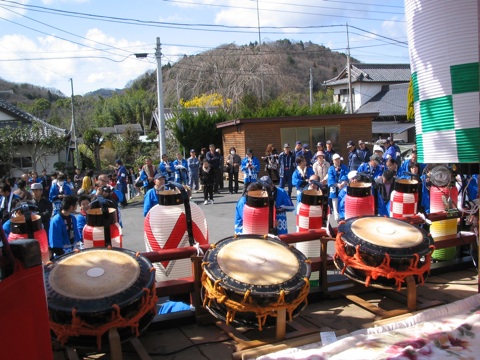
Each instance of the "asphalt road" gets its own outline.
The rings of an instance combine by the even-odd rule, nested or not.
[[[203,193],[199,193],[193,194],[193,198],[191,201],[195,202],[203,211],[207,220],[207,223],[210,243],[215,243],[220,240],[234,235],[234,226],[235,206],[241,195],[241,190],[236,194],[229,194],[227,188],[214,195],[215,204],[203,205]],[[130,205],[121,210],[123,226],[123,247],[131,250],[145,252],[144,231],[143,202],[139,202]],[[288,229],[290,233],[295,232],[295,217],[294,212],[287,213]],[[293,199],[294,204],[297,202]]]

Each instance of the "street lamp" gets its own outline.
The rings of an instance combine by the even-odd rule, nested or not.
[[[159,146],[160,160],[162,155],[166,153],[165,123],[164,107],[163,88],[162,70],[161,63],[161,52],[160,39],[158,36],[156,39],[156,48],[155,55],[157,62],[157,102],[158,110],[156,118],[158,128],[159,132]],[[138,53],[134,55],[138,58],[146,58],[148,55],[148,53]]]

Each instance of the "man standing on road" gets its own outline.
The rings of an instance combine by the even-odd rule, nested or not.
[[[127,181],[128,173],[126,168],[123,164],[122,160],[118,159],[115,162],[116,172],[117,182],[116,184],[117,190],[121,192],[123,196],[123,198],[121,201],[121,205],[124,207],[128,205],[127,200]]]
[[[292,189],[292,175],[295,170],[295,155],[290,151],[290,147],[288,143],[284,143],[284,151],[280,154],[278,159],[279,163],[279,175],[280,179],[279,183],[279,187],[283,189],[286,186],[288,186],[288,196],[291,197]]]
[[[206,160],[209,162],[211,171],[213,171],[215,181],[214,184],[214,190],[213,188],[214,193],[218,194],[219,192],[219,187],[220,185],[217,179],[218,179],[218,172],[223,170],[220,167],[220,157],[219,153],[216,152],[216,149],[214,144],[210,144],[209,146],[209,150],[206,154]]]
[[[247,149],[245,158],[241,161],[241,168],[244,174],[244,186],[247,187],[249,183],[256,182],[258,174],[260,170],[260,164],[258,159],[255,156],[254,158],[252,149]]]

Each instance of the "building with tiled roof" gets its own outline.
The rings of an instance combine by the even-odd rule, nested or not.
[[[404,83],[408,83],[411,77],[410,64],[351,64],[351,71],[352,97],[353,112],[355,112],[381,91],[383,86]],[[325,81],[324,86],[334,89],[334,102],[339,103],[349,112],[349,84],[347,67],[345,67],[335,78]]]
[[[25,172],[34,169],[35,165],[42,167],[35,170],[40,171],[46,168],[49,173],[53,172],[55,169],[53,165],[58,162],[67,162],[67,148],[54,155],[46,154],[41,157],[40,163],[35,164],[31,153],[32,149],[27,140],[25,140],[25,144],[20,145],[13,155],[12,158],[13,167],[11,169],[11,164],[0,164],[7,166],[1,168],[5,171],[10,168],[10,174],[14,176],[19,176]],[[70,135],[67,130],[52,125],[43,120],[38,118],[31,114],[18,108],[12,104],[0,98],[0,127],[6,127],[15,128],[21,126],[30,126],[35,123],[39,124],[43,136],[49,136],[52,132],[62,136],[69,137]]]
[[[374,96],[357,110],[358,114],[375,113],[379,113],[378,117],[372,122],[372,133],[375,138],[380,137],[385,137],[390,134],[399,134],[394,137],[413,143],[415,135],[415,124],[412,122],[407,122],[406,116],[407,112],[407,98],[409,83],[399,84],[387,85],[383,86],[380,92]]]

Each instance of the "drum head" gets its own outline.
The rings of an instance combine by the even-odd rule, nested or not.
[[[354,221],[351,226],[351,229],[354,235],[365,240],[374,245],[389,248],[409,248],[417,246],[423,241],[423,234],[415,227],[407,223],[393,219],[380,217],[367,217],[365,218],[360,218]]]
[[[216,246],[205,254],[204,261],[209,263],[203,269],[212,280],[221,279],[223,287],[234,292],[243,293],[248,289],[254,295],[261,295],[276,293],[283,289],[287,293],[294,289],[303,287],[305,277],[310,277],[310,268],[305,262],[307,257],[295,248],[290,248],[278,238],[270,236],[266,239],[262,237],[255,238],[255,235],[244,235],[237,238],[229,238],[219,241]]]
[[[219,251],[217,259],[219,267],[230,277],[235,280],[257,286],[277,285],[289,280],[298,272],[299,266],[298,260],[293,253],[278,243],[259,239],[244,239],[244,240],[231,243],[225,246]]]
[[[63,296],[71,297],[82,300],[92,300],[105,298],[122,292],[129,288],[137,281],[140,272],[140,268],[136,260],[130,256],[124,253],[107,250],[98,250],[87,252],[81,252],[73,256],[62,259],[50,273],[49,278],[49,282],[52,289]]]

